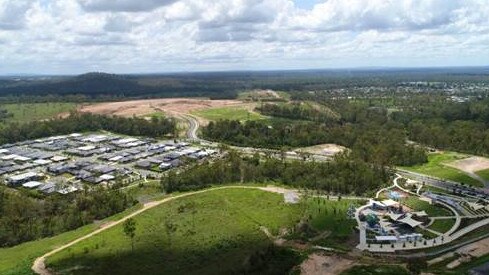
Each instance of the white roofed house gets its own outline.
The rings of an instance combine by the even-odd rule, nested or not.
[[[26,172],[28,173],[24,173],[8,177],[6,179],[7,184],[13,186],[17,186],[27,182],[32,181],[40,180],[43,176],[42,174],[34,172]]]
[[[43,182],[35,181],[30,181],[21,185],[23,186],[23,187],[31,189],[34,188],[38,187],[44,184]]]

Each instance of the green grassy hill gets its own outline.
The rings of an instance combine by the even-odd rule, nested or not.
[[[48,266],[61,273],[68,270],[70,274],[190,274],[218,274],[241,273],[255,266],[249,262],[255,254],[266,253],[270,243],[266,236],[259,228],[263,225],[275,235],[281,227],[294,225],[300,217],[300,207],[296,205],[285,205],[281,195],[256,190],[229,189],[225,190],[217,190],[180,199],[157,207],[137,216],[135,220],[137,225],[135,243],[135,250],[131,251],[131,242],[123,233],[122,226],[117,226],[52,256],[47,262]],[[297,255],[285,253],[283,261],[273,262],[266,270],[276,270],[272,273],[279,274],[297,263]],[[166,229],[168,222],[176,227],[175,233],[168,234]]]

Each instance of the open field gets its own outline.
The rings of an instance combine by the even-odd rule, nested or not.
[[[246,121],[251,120],[257,120],[266,119],[266,117],[256,112],[249,110],[249,108],[241,107],[223,107],[219,108],[215,108],[198,110],[192,112],[192,114],[196,116],[210,121],[225,120],[225,119],[232,120]]]
[[[237,272],[246,268],[246,257],[269,247],[270,242],[259,227],[263,225],[276,235],[281,227],[294,225],[300,217],[299,205],[285,205],[281,195],[255,190],[229,190],[217,190],[184,198],[154,208],[135,217],[136,227],[135,250],[131,251],[131,242],[123,233],[122,226],[118,225],[59,253],[47,259],[47,265],[57,271],[68,271],[73,274],[159,274],[163,273],[174,274],[187,274],[191,272],[202,274],[209,274]],[[166,229],[168,224],[172,224],[176,231],[169,234]],[[282,268],[285,263],[276,263],[273,268]],[[76,266],[76,270],[70,269]]]
[[[448,167],[447,164],[454,161],[467,158],[467,155],[460,154],[453,152],[444,152],[442,153],[435,153],[428,155],[428,163],[422,165],[418,165],[409,167],[402,167],[403,169],[444,179],[458,182],[474,186],[481,187],[484,185],[477,180],[471,177],[462,171],[452,167]]]
[[[32,264],[36,258],[62,245],[91,232],[97,229],[99,226],[111,221],[116,220],[125,215],[138,209],[139,209],[139,205],[134,207],[116,215],[112,216],[97,224],[92,224],[81,227],[75,230],[63,233],[56,236],[35,241],[28,242],[9,248],[0,248],[0,274],[5,275],[28,275],[32,274],[31,268]]]
[[[0,108],[7,110],[13,116],[7,119],[6,118],[6,122],[14,122],[23,123],[51,118],[68,113],[69,112],[76,109],[77,105],[74,103],[53,102],[49,103],[28,103],[8,104],[4,104],[0,106]]]
[[[144,116],[151,115],[155,113],[163,113],[171,115],[189,114],[193,111],[195,111],[204,109],[237,106],[241,106],[245,103],[237,100],[215,100],[191,98],[166,98],[162,99],[157,99],[137,100],[117,102],[112,102],[98,103],[84,106],[79,109],[82,112],[87,112],[101,114],[116,115],[129,117],[132,116]]]

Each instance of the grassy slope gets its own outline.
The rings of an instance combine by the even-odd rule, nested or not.
[[[92,224],[52,237],[26,243],[9,248],[0,248],[0,274],[5,275],[15,275],[32,274],[31,267],[34,259],[54,249],[59,246],[89,233],[97,228],[95,224]],[[106,219],[107,221],[112,220],[116,220],[122,216],[127,214],[139,208],[140,207],[134,207],[124,212]]]
[[[267,118],[255,112],[249,112],[246,108],[242,107],[224,107],[220,108],[214,108],[196,111],[191,113],[195,115],[206,119],[215,121],[220,120],[226,120],[224,119],[244,121],[249,120],[259,120]]]
[[[443,165],[443,164],[459,159],[464,158],[467,156],[453,152],[445,152],[441,153],[430,154],[428,157],[428,163],[422,165],[418,165],[410,167],[402,167],[403,169],[423,174],[434,176],[443,179],[445,179],[463,183],[470,185],[481,187],[483,186],[482,183],[464,173],[464,172],[454,168]]]
[[[218,190],[174,201],[150,210],[136,217],[137,226],[135,251],[131,253],[130,242],[123,234],[121,226],[117,226],[60,253],[48,259],[48,265],[57,270],[61,270],[76,266],[90,267],[90,270],[84,269],[77,270],[74,274],[146,274],[177,273],[184,274],[190,271],[209,274],[224,273],[239,270],[245,257],[257,249],[269,245],[264,233],[259,230],[259,225],[265,225],[275,235],[280,227],[293,225],[298,219],[300,211],[298,205],[285,205],[281,195],[255,190],[231,190]],[[177,231],[173,236],[171,249],[169,238],[164,228],[165,222],[169,219],[177,225]],[[198,213],[192,214],[192,211],[184,211],[179,213],[178,208],[190,202],[194,202]]]
[[[69,112],[75,109],[77,105],[74,103],[67,103],[59,102],[53,103],[37,103],[5,104],[0,106],[0,108],[6,109],[10,113],[14,116],[10,118],[5,122],[16,122],[21,123],[52,118],[61,113]]]

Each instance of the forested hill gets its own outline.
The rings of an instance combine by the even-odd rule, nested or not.
[[[21,78],[15,80],[7,79],[0,80],[0,97],[11,96],[33,96],[56,95],[64,96],[69,95],[83,95],[89,97],[149,97],[156,96],[169,97],[192,96],[204,96],[214,98],[233,98],[237,95],[232,87],[226,89],[224,85],[209,85],[207,80],[191,80],[183,78],[155,77],[132,75],[120,75],[101,73],[89,73],[81,75],[75,76],[32,78],[25,79]]]

